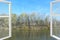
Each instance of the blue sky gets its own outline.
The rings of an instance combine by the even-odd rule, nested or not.
[[[49,13],[50,9],[50,2],[53,0],[12,0],[12,7],[13,13],[15,13],[19,14],[23,12],[31,13],[32,12],[36,12],[45,13]]]
[[[44,13],[49,14],[50,10],[50,2],[54,0],[7,0],[12,2],[12,13],[18,14],[18,15],[24,12],[28,13],[35,12],[43,13],[46,14]],[[7,8],[6,5],[5,7]]]
[[[9,14],[8,13],[8,5],[4,3],[0,2],[0,14],[5,13]]]

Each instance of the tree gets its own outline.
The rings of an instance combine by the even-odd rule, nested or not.
[[[26,13],[23,13],[19,15],[17,21],[17,25],[19,22],[20,26],[28,24],[27,23],[27,17],[28,17]]]
[[[12,20],[12,26],[16,26],[17,19],[17,15],[15,14],[11,14],[12,18],[11,22]]]
[[[35,12],[31,12],[33,13],[29,15],[30,23],[31,25],[35,25],[36,24],[35,20],[36,22],[36,13]]]
[[[49,16],[46,16],[45,20],[45,24],[49,26]]]

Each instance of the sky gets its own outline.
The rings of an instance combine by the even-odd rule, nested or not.
[[[50,15],[50,2],[54,1],[56,0],[7,0],[5,1],[10,1],[12,4],[11,8],[12,6],[12,13],[19,15],[22,13],[26,13],[29,14],[33,12],[36,12],[39,16],[40,14],[41,18],[45,17]],[[7,13],[8,15],[8,4],[4,4],[2,5],[0,1],[0,10],[1,10],[1,9],[5,11],[1,11],[0,12],[1,13]],[[55,13],[56,9],[55,11],[56,4],[54,8],[53,7]],[[59,3],[59,5],[60,5],[60,4]],[[60,11],[59,10],[59,12],[60,12]],[[59,19],[59,18],[58,17],[58,19]]]
[[[33,12],[45,13],[49,13],[50,9],[50,2],[53,0],[14,0],[16,1],[12,0],[12,7],[13,13],[17,13],[18,14],[24,12],[30,13]]]
[[[49,14],[50,12],[50,2],[54,0],[8,0],[6,1],[11,1],[12,5],[12,13],[14,13],[18,15],[24,12],[28,13],[37,12],[43,14]],[[8,7],[6,6],[2,6],[6,8]],[[2,5],[2,4],[1,3],[1,5]],[[7,11],[6,10],[6,12],[7,12]]]

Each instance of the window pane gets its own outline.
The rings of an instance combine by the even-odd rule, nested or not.
[[[53,35],[60,37],[60,16],[54,16],[52,17],[53,19],[52,27],[53,31],[52,29],[53,32]]]
[[[7,4],[0,2],[0,16],[7,15],[9,14],[9,8],[8,4]]]
[[[4,37],[9,36],[9,22],[8,18],[1,18],[0,16],[0,38]]]
[[[57,2],[53,4],[53,10],[52,8],[53,12],[53,13],[58,14],[60,14],[60,2]]]

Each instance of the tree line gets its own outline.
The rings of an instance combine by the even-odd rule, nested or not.
[[[30,29],[31,25],[33,28],[33,26],[40,27],[45,26],[49,27],[49,16],[44,17],[46,16],[42,17],[44,16],[41,17],[38,13],[33,13],[29,14],[25,13],[21,13],[20,15],[14,14],[12,12],[11,17],[12,21],[11,19],[12,25],[13,29],[14,28],[18,27],[16,28],[20,28],[24,26],[26,27],[27,25]],[[8,18],[0,18],[0,23],[1,27],[5,26],[8,27]],[[5,13],[4,15],[6,15]]]
[[[12,21],[11,19],[12,23],[12,27],[21,27],[26,26],[24,27],[28,26],[30,29],[31,25],[33,28],[33,26],[40,27],[45,26],[49,27],[49,16],[43,17],[42,15],[42,18],[39,14],[35,13],[28,14],[26,13],[22,13],[19,15],[14,14],[10,15],[12,16]]]

